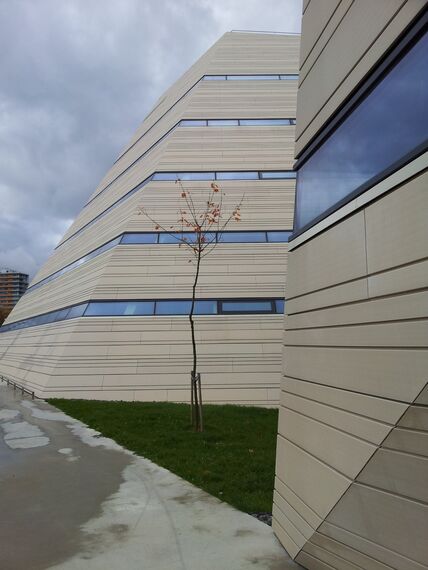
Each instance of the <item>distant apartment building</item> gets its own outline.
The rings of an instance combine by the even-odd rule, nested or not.
[[[192,364],[188,315],[194,270],[187,251],[179,248],[174,238],[139,214],[141,206],[168,227],[177,220],[179,197],[178,179],[198,200],[207,195],[212,180],[221,186],[231,204],[244,197],[241,222],[214,236],[218,244],[203,264],[197,296],[196,333],[205,402],[278,405],[281,375],[284,298],[288,240],[293,224],[295,177],[293,169],[299,37],[294,35],[228,32],[163,94],[102,181],[0,330],[0,373],[31,388],[40,396],[135,400],[189,401],[189,377]]]
[[[420,570],[428,568],[428,107],[428,19],[425,1],[415,0],[308,0],[304,1],[296,132],[297,181],[294,232],[290,239],[286,292],[285,369],[281,398],[273,520],[273,529],[289,553],[305,568],[313,570]]]
[[[2,268],[0,270],[0,306],[10,310],[14,307],[26,290],[28,286],[28,281],[29,277],[28,274],[21,273],[12,269]]]

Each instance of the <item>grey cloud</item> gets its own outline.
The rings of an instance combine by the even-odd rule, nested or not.
[[[64,232],[161,93],[195,61],[224,32],[231,29],[275,29],[281,21],[283,30],[298,31],[301,8],[300,0],[224,0],[213,2],[202,0],[54,0],[0,1],[0,62],[2,71],[0,94],[0,266],[12,266],[33,275],[48,256]]]

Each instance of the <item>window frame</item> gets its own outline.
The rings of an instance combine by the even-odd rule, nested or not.
[[[421,11],[390,47],[379,62],[376,68],[367,74],[338,109],[335,115],[302,150],[298,155],[294,168],[297,174],[296,189],[296,198],[294,208],[294,219],[296,219],[297,208],[298,176],[299,170],[337,130],[355,110],[388,75],[391,70],[400,62],[428,30],[428,12],[425,6],[420,17]],[[428,139],[427,139],[367,181],[356,188],[344,197],[336,202],[293,233],[290,237],[290,242],[342,207],[421,155],[428,149]]]

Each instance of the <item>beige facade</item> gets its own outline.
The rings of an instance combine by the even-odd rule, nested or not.
[[[428,319],[428,198],[427,153],[422,151],[406,163],[332,211],[290,240],[286,295],[285,372],[281,393],[273,526],[278,538],[296,561],[310,570],[421,570],[428,567]],[[297,159],[329,122],[357,85],[374,71],[379,60],[395,42],[402,40],[408,24],[419,25],[425,1],[314,1],[304,4],[301,63],[297,121]],[[354,141],[355,152],[366,141]],[[407,85],[410,95],[417,85]]]
[[[295,129],[294,125],[176,126],[182,120],[295,118],[297,79],[281,80],[279,74],[292,75],[298,71],[299,38],[295,36],[243,33],[227,33],[160,98],[31,284],[54,277],[28,291],[8,318],[6,325],[74,305],[99,300],[188,299],[191,295],[192,269],[186,252],[174,244],[117,245],[58,276],[53,274],[125,232],[153,232],[153,225],[137,212],[142,204],[154,217],[167,225],[177,220],[178,194],[175,181],[152,180],[134,193],[127,194],[155,172],[213,172],[248,171],[261,173],[292,170]],[[136,400],[187,401],[191,360],[190,335],[187,316],[149,316],[79,317],[0,333],[0,373],[34,390],[38,396]],[[205,401],[278,405],[280,384],[283,316],[279,314],[223,314],[195,317]],[[201,299],[283,299],[287,260],[287,242],[254,243],[220,243],[203,266],[198,295]],[[258,180],[219,180],[230,204],[235,204],[244,193],[241,224],[229,229],[245,231],[291,230],[293,223],[295,179],[263,178]],[[201,199],[207,194],[210,182],[190,180],[182,183]],[[203,80],[204,75],[250,75],[277,76],[229,80]]]

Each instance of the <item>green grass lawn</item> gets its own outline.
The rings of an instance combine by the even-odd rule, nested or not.
[[[191,431],[189,406],[184,404],[119,402],[53,399],[50,403],[124,446],[166,468],[215,496],[246,512],[271,512],[273,491],[277,421],[277,410],[224,405],[204,405],[204,430],[203,434]]]

